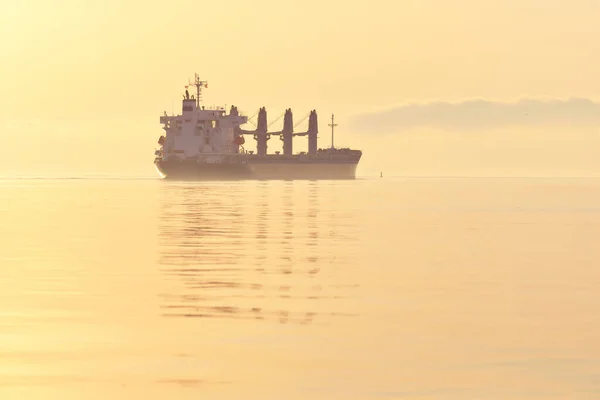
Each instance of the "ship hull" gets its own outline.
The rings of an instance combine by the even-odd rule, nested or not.
[[[173,161],[158,161],[154,163],[162,177],[166,179],[181,180],[232,180],[247,179],[251,178],[251,171],[245,164],[200,164],[196,162]]]
[[[256,179],[351,179],[355,179],[357,164],[353,163],[259,163],[253,163],[248,165],[251,171],[251,176]]]
[[[280,163],[274,162],[265,163],[221,164],[209,164],[177,161],[173,162],[165,161],[159,161],[155,163],[160,173],[164,178],[172,180],[242,180],[246,179],[269,180],[311,180],[320,179],[324,180],[333,179],[355,179],[357,163],[296,163],[284,162]]]

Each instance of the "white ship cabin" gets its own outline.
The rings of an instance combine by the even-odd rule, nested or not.
[[[173,116],[161,115],[160,120],[166,133],[165,137],[162,141],[162,154],[164,159],[175,157],[179,159],[201,158],[206,162],[219,162],[223,156],[238,153],[240,147],[234,141],[235,128],[247,122],[247,116],[227,114],[225,109],[206,109],[200,106],[200,102],[192,96],[190,96],[187,90],[182,103],[182,114]]]

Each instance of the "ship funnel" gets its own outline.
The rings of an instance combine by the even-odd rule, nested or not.
[[[184,101],[183,99],[182,110],[183,115],[187,115],[188,113],[193,112],[196,107],[196,103],[194,99],[185,99]]]

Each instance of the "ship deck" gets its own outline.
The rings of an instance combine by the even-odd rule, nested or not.
[[[340,150],[336,151],[321,151],[315,154],[301,153],[291,155],[277,154],[271,154],[261,155],[249,153],[227,154],[219,154],[223,158],[221,162],[229,164],[245,163],[254,164],[315,164],[358,163],[362,155],[361,150]],[[205,154],[207,155],[201,155],[193,160],[202,163],[204,158],[209,158],[213,157],[218,154]]]

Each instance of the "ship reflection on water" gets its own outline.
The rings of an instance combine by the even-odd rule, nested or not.
[[[163,274],[173,282],[171,292],[162,294],[162,315],[166,317],[211,318],[223,318],[305,324],[331,322],[333,318],[354,316],[355,312],[353,305],[359,285],[352,281],[353,274],[344,267],[352,256],[350,249],[359,241],[354,210],[336,210],[335,184],[315,181],[266,182],[206,183],[163,182],[159,229],[159,263]]]

